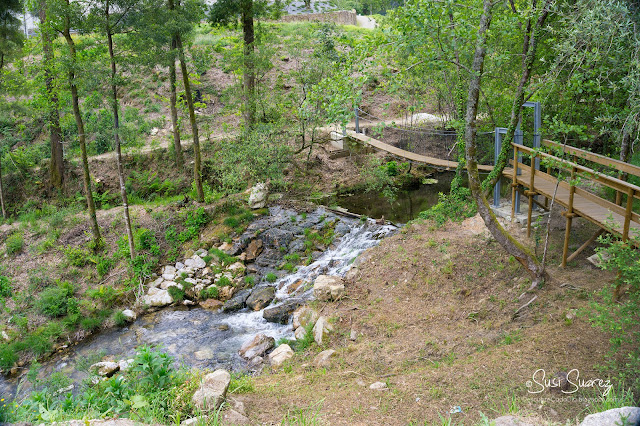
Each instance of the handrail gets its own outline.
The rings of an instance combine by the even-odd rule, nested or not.
[[[592,162],[600,164],[609,167],[614,168],[618,171],[626,172],[635,176],[640,177],[640,167],[634,165],[623,161],[614,159],[598,154],[574,147],[560,144],[550,140],[543,140],[542,145],[554,148],[562,148],[566,153],[578,156]]]
[[[629,189],[633,190],[633,196],[640,199],[640,187],[617,178],[613,177],[607,175],[589,168],[567,160],[562,159],[553,155],[538,151],[536,153],[534,149],[518,144],[512,143],[512,145],[520,151],[531,153],[538,157],[550,158],[556,161],[570,171],[574,166],[578,172],[579,171],[593,176],[592,179],[600,182],[608,186],[613,189],[627,193]]]
[[[551,166],[569,169],[571,172],[571,179],[569,182],[569,197],[567,207],[567,211],[562,214],[566,217],[567,223],[564,242],[562,267],[566,266],[568,251],[569,238],[572,219],[580,213],[574,212],[574,197],[577,189],[574,183],[576,176],[580,175],[592,180],[600,182],[618,191],[626,193],[627,197],[627,201],[624,216],[623,229],[621,233],[624,241],[628,240],[632,221],[634,221],[633,202],[633,198],[640,198],[640,187],[606,175],[589,168],[570,161],[565,160],[549,154],[518,144],[511,142],[514,149],[514,162],[513,181],[514,191],[517,184],[517,171],[521,163],[518,159],[520,152],[530,153],[533,165],[535,158],[552,158],[556,163]],[[533,198],[536,194],[534,177],[535,175],[535,167],[529,167],[530,173],[529,190],[525,193],[529,198],[529,213],[527,229],[527,234],[530,235],[531,229],[531,217]],[[512,216],[513,212],[514,206],[512,206]]]

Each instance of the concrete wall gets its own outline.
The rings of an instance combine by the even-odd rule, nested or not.
[[[331,22],[343,25],[357,25],[356,17],[357,15],[354,9],[351,11],[340,11],[320,13],[289,15],[283,17],[280,21],[287,22],[313,22],[311,21],[320,22]]]

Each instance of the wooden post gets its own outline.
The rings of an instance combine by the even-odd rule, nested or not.
[[[634,190],[630,187],[627,192],[627,202],[625,214],[625,218],[623,230],[623,241],[627,241],[629,237],[629,232],[632,213],[633,202],[634,196]]]
[[[515,215],[515,208],[516,194],[515,194],[517,186],[517,179],[518,157],[518,149],[516,145],[512,144],[514,148],[513,170],[512,177],[512,185],[511,183],[512,193],[511,220],[513,223]]]
[[[534,184],[535,174],[536,169],[535,168],[535,162],[537,155],[531,158],[530,180],[529,185],[529,191],[527,191],[528,199],[528,208],[527,231],[527,236],[529,239],[531,232],[532,213],[533,205],[533,199],[535,192]]]
[[[615,203],[618,205],[622,205],[622,192],[617,190],[616,193],[616,199]],[[621,172],[618,174],[618,178],[621,180],[626,181],[627,175],[626,173]]]
[[[577,167],[573,166],[571,172],[570,190],[569,195],[568,209],[566,213],[565,212],[566,222],[565,237],[564,242],[562,262],[562,267],[566,267],[569,247],[570,234],[571,230],[572,220],[575,214],[573,212],[573,203],[575,191],[575,186],[574,182],[576,173],[576,168]]]

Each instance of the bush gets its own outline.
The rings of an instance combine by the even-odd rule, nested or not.
[[[185,296],[185,291],[176,286],[172,286],[168,287],[168,292],[172,298],[174,302],[180,302],[184,300]]]
[[[74,290],[72,284],[65,282],[60,282],[57,287],[53,287],[46,289],[41,293],[39,298],[36,302],[37,309],[42,313],[53,318],[63,316],[76,310],[77,310],[77,299],[73,298]]]
[[[0,276],[0,297],[6,298],[11,297],[12,293],[11,281],[8,277],[1,275]]]
[[[82,267],[86,265],[91,262],[91,254],[89,250],[77,247],[69,247],[63,247],[63,252],[68,263],[70,265],[77,267]]]
[[[217,298],[219,294],[219,290],[217,286],[213,285],[206,288],[202,289],[199,296],[201,300],[211,299],[215,299]]]
[[[438,203],[430,209],[419,214],[419,218],[424,219],[430,219],[435,221],[438,226],[441,226],[449,220],[456,221],[461,221],[476,214],[477,210],[476,204],[471,198],[471,191],[467,188],[460,188],[447,195],[440,192]]]
[[[277,279],[277,275],[271,272],[267,274],[265,278],[268,282],[272,283],[276,281]]]
[[[22,251],[24,243],[22,233],[15,233],[6,238],[6,250],[8,255],[13,255],[18,253]]]
[[[593,325],[599,327],[611,334],[610,343],[611,360],[618,358],[614,356],[622,350],[626,351],[624,360],[616,365],[613,360],[610,368],[622,383],[632,387],[636,395],[640,395],[640,348],[637,343],[640,339],[640,330],[637,326],[640,322],[640,312],[638,308],[640,304],[640,253],[632,245],[618,240],[609,234],[599,239],[606,246],[597,250],[599,254],[608,254],[602,257],[603,261],[600,268],[607,270],[617,270],[617,275],[615,281],[605,287],[600,291],[598,299],[592,300],[589,318]],[[625,293],[616,299],[620,291]]]
[[[155,392],[164,388],[171,383],[171,377],[174,372],[172,365],[173,361],[171,357],[165,353],[154,350],[147,346],[143,346],[134,358],[134,364],[131,370],[133,374],[137,375],[138,383],[143,387]]]
[[[119,310],[114,313],[113,319],[116,326],[121,327],[122,327],[128,324],[128,319],[123,313],[123,311]]]

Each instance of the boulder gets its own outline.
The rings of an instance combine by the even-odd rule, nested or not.
[[[253,310],[258,311],[262,309],[270,303],[274,299],[275,293],[275,288],[270,286],[265,286],[254,289],[251,294],[246,300],[246,305]]]
[[[290,346],[286,344],[282,344],[272,351],[269,355],[270,364],[274,367],[278,367],[287,360],[293,357],[294,353]]]
[[[204,377],[200,387],[194,394],[192,398],[192,402],[197,409],[204,411],[212,411],[217,410],[224,400],[230,383],[231,377],[229,373],[225,370],[220,369],[208,374]]]
[[[194,355],[197,360],[206,360],[213,359],[214,355],[212,350],[208,348],[205,348],[194,352]]]
[[[303,327],[297,327],[299,328],[295,329],[294,336],[296,340],[300,340],[304,339],[307,333],[306,329]]]
[[[182,284],[174,282],[175,281],[163,281],[160,287],[163,290],[168,290],[169,287],[176,287],[180,289],[184,289],[183,288]]]
[[[237,411],[233,409],[229,409],[224,412],[222,425],[223,424],[237,425],[244,424],[249,424],[250,420],[245,416]]]
[[[128,322],[132,322],[136,320],[137,316],[135,312],[133,310],[129,309],[126,309],[122,311],[122,314]]]
[[[196,254],[194,255],[193,255],[191,259],[192,259],[194,263],[193,268],[196,269],[202,269],[206,267],[206,263],[201,257]]]
[[[617,408],[598,413],[591,414],[584,418],[580,426],[616,426],[621,425],[626,426],[637,425],[640,421],[640,407],[634,407],[626,406],[628,407]]]
[[[153,287],[157,287],[161,285],[161,283],[165,280],[161,277],[159,277],[154,280],[150,282],[147,283],[147,284],[149,288]]]
[[[318,315],[315,310],[314,310],[308,306],[301,306],[293,312],[293,328],[296,329],[300,327],[305,328],[309,323],[315,324],[318,318]]]
[[[246,268],[245,265],[240,262],[236,262],[231,265],[227,267],[227,270],[231,272],[233,276],[243,276],[245,273]]]
[[[235,291],[235,287],[229,286],[224,286],[219,289],[219,299],[225,301],[231,299]]]
[[[313,364],[317,367],[321,368],[325,368],[329,367],[331,363],[330,358],[334,355],[336,351],[331,349],[320,352],[314,359]]]
[[[200,257],[204,257],[208,255],[208,251],[205,249],[203,248],[201,248],[197,250],[196,251],[194,254],[200,256]]]
[[[265,207],[267,203],[269,194],[268,189],[268,185],[265,183],[258,183],[253,187],[252,187],[248,201],[249,207],[253,209],[260,209]]]
[[[315,324],[313,328],[313,333],[315,342],[319,345],[322,345],[323,340],[326,334],[327,334],[333,329],[324,316],[320,316]]]
[[[252,359],[261,356],[266,352],[275,346],[275,338],[267,336],[263,334],[257,334],[252,340],[247,342],[243,345],[239,351],[240,356],[244,357],[246,359]]]
[[[227,254],[231,254],[229,253],[233,250],[233,246],[232,244],[227,242],[223,242],[218,248],[220,250],[226,253]]]
[[[200,302],[200,306],[204,308],[205,309],[216,311],[222,308],[224,303],[219,300],[215,299],[207,299],[207,300]]]
[[[184,263],[180,262],[177,262],[175,265],[175,269],[178,271],[182,270],[185,266]]]
[[[259,256],[263,250],[263,241],[260,239],[256,239],[251,241],[248,246],[245,252],[246,254],[245,260],[248,262],[255,260]]]
[[[176,274],[177,268],[171,265],[166,265],[163,269],[163,274]]]
[[[257,356],[253,358],[248,362],[247,367],[251,369],[257,369],[261,367],[264,362],[264,361],[263,357],[259,356]]]
[[[119,360],[118,363],[119,371],[124,372],[130,369],[134,362],[134,359],[129,359],[125,360]]]
[[[183,421],[179,424],[182,426],[194,426],[207,424],[208,416],[204,415],[202,416],[194,417]]]
[[[301,299],[291,298],[276,306],[271,307],[267,308],[263,311],[263,317],[266,321],[283,324],[287,324],[290,316],[293,311],[305,302]]]
[[[119,370],[119,364],[115,362],[108,361],[99,362],[94,364],[90,366],[90,371],[95,371],[98,375],[106,377],[110,377],[114,374]]]
[[[343,296],[345,291],[343,279],[335,276],[321,275],[315,279],[313,290],[314,296],[317,300],[324,301],[337,300]]]
[[[165,273],[162,275],[163,280],[168,281],[173,281],[176,279],[176,275],[172,273],[171,274]]]
[[[243,308],[247,299],[251,293],[251,290],[243,290],[234,295],[233,297],[225,302],[223,307],[223,311],[228,312],[235,311]]]
[[[166,306],[174,302],[167,290],[160,289],[153,287],[149,289],[149,290],[147,295],[143,297],[143,304],[153,307],[159,307]]]
[[[263,237],[265,243],[275,247],[288,247],[291,242],[294,238],[294,234],[289,231],[277,228],[272,228],[265,231],[262,235],[262,239]]]

